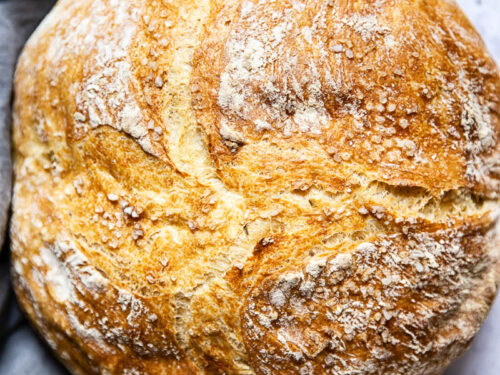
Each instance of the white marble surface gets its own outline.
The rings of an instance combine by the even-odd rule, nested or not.
[[[498,63],[500,60],[500,0],[457,0],[457,1],[479,31],[488,46],[489,49],[496,58]]]
[[[498,298],[487,320],[467,353],[449,368],[445,375],[500,375],[500,298]],[[491,52],[499,63],[500,61],[500,0],[457,0],[481,34]]]

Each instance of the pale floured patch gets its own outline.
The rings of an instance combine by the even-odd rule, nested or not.
[[[262,1],[257,4],[245,3],[241,8],[241,21],[248,25],[231,34],[225,46],[225,55],[229,57],[229,61],[221,75],[217,103],[228,118],[238,118],[251,121],[258,132],[276,129],[288,137],[297,132],[319,134],[330,118],[323,101],[322,86],[318,68],[312,59],[302,77],[295,76],[299,63],[296,55],[286,47],[286,38],[293,38],[298,29],[297,18],[303,7],[296,6],[280,11],[279,15],[263,10],[272,4]],[[285,87],[281,87],[269,74],[269,67],[276,63],[286,79]],[[304,43],[312,44],[314,32],[323,18],[318,17],[312,27],[302,29],[302,36]],[[278,23],[270,29],[266,24],[272,19],[279,19]]]

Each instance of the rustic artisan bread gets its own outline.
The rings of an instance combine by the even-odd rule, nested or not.
[[[466,349],[487,313],[498,287],[500,247],[496,227],[500,186],[500,79],[498,70],[474,29],[452,0],[350,0],[173,1],[61,0],[28,43],[17,67],[14,125],[15,191],[11,232],[14,282],[20,303],[38,330],[73,374],[437,374]]]

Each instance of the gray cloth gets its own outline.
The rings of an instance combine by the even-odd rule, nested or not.
[[[4,1],[0,0],[0,247],[3,242],[10,198],[11,184],[11,168],[9,142],[10,112],[12,77],[15,61],[23,43],[43,16],[53,4],[54,0],[16,0]],[[68,375],[67,371],[62,368],[47,348],[29,326],[19,309],[9,285],[8,268],[8,242],[0,254],[0,345],[0,375]],[[500,375],[500,299],[498,299],[490,315],[469,352],[449,369],[445,375]],[[486,41],[491,51],[500,62],[500,0],[457,0],[468,14]]]

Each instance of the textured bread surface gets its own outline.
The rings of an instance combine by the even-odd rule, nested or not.
[[[143,374],[336,375],[371,374],[437,375],[467,348],[491,307],[500,277],[500,248],[497,225],[500,184],[500,75],[497,67],[470,23],[452,0],[134,0],[60,0],[27,44],[16,71],[14,115],[15,183],[11,230],[13,275],[17,297],[33,324],[72,374]]]

